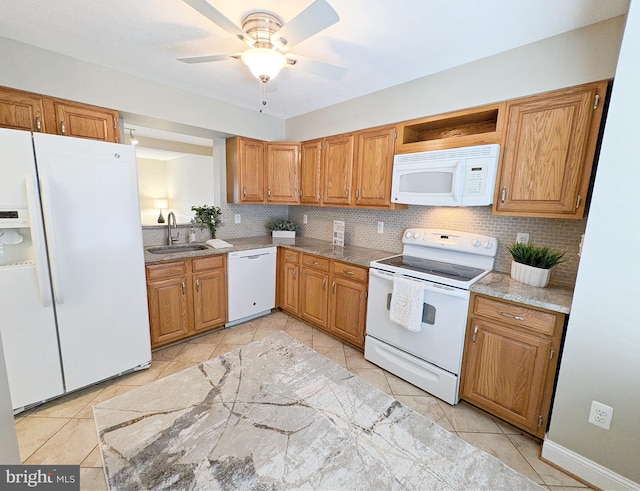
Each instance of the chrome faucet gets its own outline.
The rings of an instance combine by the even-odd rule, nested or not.
[[[169,211],[167,219],[168,233],[168,242],[169,246],[174,245],[174,242],[177,242],[179,239],[179,232],[175,229],[177,229],[176,217],[173,211]],[[172,221],[173,223],[173,229],[177,231],[175,237],[172,233]]]

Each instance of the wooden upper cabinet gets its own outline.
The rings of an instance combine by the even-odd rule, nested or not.
[[[41,98],[36,97],[28,93],[0,88],[0,127],[37,132],[45,132],[44,111]]]
[[[232,203],[265,203],[265,182],[264,178],[265,170],[264,162],[265,142],[241,137],[234,137],[226,140],[227,193],[227,202]]]
[[[320,204],[322,200],[321,198],[322,184],[322,139],[318,139],[302,143],[301,146],[300,171],[300,203],[305,204]]]
[[[120,138],[119,123],[119,115],[117,111],[100,107],[45,96],[38,94],[7,88],[0,88],[0,126],[22,130],[63,135],[118,143]]]
[[[360,206],[391,207],[391,186],[395,137],[395,128],[390,126],[366,131],[357,132],[356,137],[355,172],[355,205]]]
[[[582,218],[592,170],[607,88],[607,80],[511,101],[507,103],[507,116],[506,131],[496,189],[494,213],[500,214],[557,218]]]
[[[505,103],[497,103],[454,112],[436,115],[400,123],[397,126],[398,137],[395,143],[395,153],[398,154],[437,150],[460,147],[478,145],[500,143],[502,139]]]
[[[53,105],[55,116],[55,125],[49,125],[56,128],[56,133],[60,135],[112,142],[119,142],[119,117],[117,112],[110,110],[87,105],[67,102],[54,101]],[[47,120],[49,117],[49,111],[47,111]]]
[[[299,198],[298,189],[300,174],[300,143],[278,143],[266,143],[266,199],[267,203],[287,204],[295,204],[299,203]]]
[[[353,134],[343,134],[324,139],[323,158],[324,177],[322,199],[324,204],[341,205],[352,205],[352,199],[353,163],[354,141]]]

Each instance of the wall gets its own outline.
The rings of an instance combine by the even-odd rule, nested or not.
[[[583,255],[579,270],[548,437],[543,448],[543,456],[604,489],[640,488],[640,311],[638,307],[638,278],[640,274],[637,252],[640,235],[636,222],[640,207],[638,200],[637,183],[640,179],[638,128],[640,73],[640,2],[632,0],[619,61],[601,151],[590,214],[585,235]],[[613,418],[608,431],[586,423],[592,399],[613,407]],[[608,475],[609,469],[618,475]]]
[[[593,81],[611,78],[614,73],[625,20],[623,16],[566,33],[387,89],[286,120],[286,138],[290,141],[299,141],[423,117],[510,99]]]
[[[85,62],[5,38],[0,37],[0,66],[5,67],[0,73],[0,85],[115,109],[121,112],[121,116],[132,124],[185,133],[203,137],[216,137],[228,135],[240,135],[267,140],[279,140],[284,138],[284,121],[255,111],[164,85],[157,81],[139,78],[98,65]]]
[[[407,210],[385,211],[332,208],[304,207],[289,207],[289,217],[303,224],[303,214],[308,216],[308,224],[300,226],[302,235],[330,241],[332,237],[333,220],[344,220],[346,230],[345,243],[352,245],[374,248],[397,253],[402,249],[402,233],[408,227],[441,228],[474,232],[498,238],[499,246],[494,269],[498,271],[510,272],[511,257],[505,247],[515,241],[517,232],[529,233],[531,242],[546,245],[565,253],[565,262],[552,269],[551,283],[574,285],[576,277],[579,257],[577,256],[580,237],[585,227],[585,220],[555,220],[538,218],[498,217],[491,215],[491,207],[477,207],[455,208],[419,206],[411,206]],[[384,222],[384,234],[377,234],[377,228],[378,221]]]
[[[158,209],[154,207],[154,199],[164,198],[167,197],[167,165],[166,161],[153,159],[137,158],[138,183],[140,199],[141,219],[142,225],[152,225],[156,224],[159,213]],[[162,214],[166,217],[167,210],[163,210]]]

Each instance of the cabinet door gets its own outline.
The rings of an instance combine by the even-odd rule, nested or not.
[[[298,190],[300,162],[300,144],[296,143],[266,143],[266,168],[267,190],[267,202],[272,203],[295,204],[299,202]]]
[[[45,132],[44,114],[42,100],[27,93],[5,89],[0,89],[0,127],[37,132]]]
[[[550,339],[539,337],[508,327],[472,318],[469,324],[470,329],[465,352],[465,366],[463,376],[462,398],[540,437],[545,434],[547,410],[542,407],[546,380],[549,368],[552,343]]]
[[[507,104],[508,120],[500,174],[498,180],[495,212],[519,215],[564,218],[582,218],[594,156],[606,90],[606,83],[597,83],[516,100]]]
[[[190,285],[185,276],[147,282],[151,338],[152,347],[168,343],[182,338],[190,333],[189,326],[189,307]]]
[[[366,313],[366,297],[367,289],[366,285],[347,280],[337,277],[332,278],[330,299],[329,304],[329,330],[337,336],[357,346],[364,347],[364,333]]]
[[[301,143],[300,187],[300,203],[311,204],[321,204],[322,178],[322,140],[315,140]]]
[[[118,124],[119,120],[118,113],[110,110],[78,104],[55,102],[55,110],[57,134],[62,135],[112,142],[119,142],[119,137]]]
[[[391,203],[391,185],[394,149],[395,127],[386,127],[369,131],[357,132],[356,137],[355,182],[355,204],[361,206],[368,206],[389,207]]]
[[[325,139],[323,151],[323,163],[324,171],[323,194],[322,198],[324,204],[351,205],[352,203],[351,189],[353,177],[353,162],[354,138],[352,134],[346,135],[339,135]]]
[[[227,290],[224,270],[220,269],[207,273],[196,275],[192,278],[194,301],[194,320],[195,332],[200,331],[223,325],[226,321],[227,313]]]
[[[238,169],[239,203],[264,203],[264,142],[255,140],[239,138],[238,160],[237,165]]]
[[[301,294],[301,315],[303,319],[322,327],[327,327],[328,303],[328,273],[326,273],[308,268],[302,268],[300,290]]]
[[[282,274],[281,308],[286,311],[295,315],[298,315],[300,310],[299,297],[299,272],[300,268],[297,264],[284,262]]]

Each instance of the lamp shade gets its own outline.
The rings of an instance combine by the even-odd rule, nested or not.
[[[154,208],[163,209],[167,209],[168,207],[168,200],[166,199],[154,199]]]
[[[264,82],[275,78],[286,63],[286,57],[279,52],[271,49],[263,48],[250,48],[242,53],[241,58],[244,63],[248,66],[251,72],[255,77]]]

